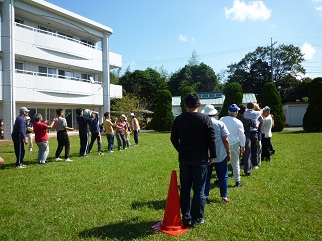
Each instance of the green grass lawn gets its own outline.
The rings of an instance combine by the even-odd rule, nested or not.
[[[206,223],[187,232],[178,238],[154,231],[151,227],[163,219],[165,206],[172,170],[178,170],[177,153],[169,141],[170,133],[140,133],[140,146],[99,156],[96,145],[88,158],[78,158],[79,140],[77,136],[71,137],[71,157],[74,161],[70,163],[54,161],[54,155],[57,145],[55,138],[50,139],[50,152],[48,165],[36,165],[37,145],[32,153],[26,150],[25,163],[29,166],[25,169],[14,169],[15,158],[12,144],[0,144],[0,154],[7,162],[0,167],[0,240],[157,240],[322,240],[322,157],[322,132],[313,134],[285,131],[281,133],[274,133],[272,140],[276,152],[271,163],[265,162],[249,177],[242,176],[243,187],[232,188],[235,183],[231,176],[229,180],[229,195],[232,200],[228,205],[220,202],[219,189],[213,185],[209,197],[216,201],[207,205],[205,212]],[[104,137],[103,146],[107,149],[107,143]]]

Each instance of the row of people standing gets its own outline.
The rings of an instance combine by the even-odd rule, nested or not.
[[[130,139],[130,135],[133,131],[134,136],[135,146],[139,146],[139,140],[140,126],[138,121],[134,114],[135,113],[131,113],[131,123],[129,123],[127,117],[123,114],[121,115],[119,120],[115,119],[114,121],[111,120],[111,116],[109,112],[105,112],[104,115],[105,118],[103,122],[104,130],[108,143],[107,153],[108,152],[113,152],[114,144],[114,131],[115,133],[118,145],[118,150],[124,150],[129,147],[131,146]]]
[[[228,161],[231,161],[233,172],[233,176],[236,183],[235,187],[241,186],[240,175],[240,154],[245,152],[246,139],[245,128],[248,135],[252,134],[254,139],[258,140],[258,131],[255,132],[259,126],[259,117],[263,115],[263,127],[271,129],[272,125],[266,124],[265,120],[269,114],[269,107],[264,108],[263,114],[258,115],[254,115],[254,121],[250,120],[247,127],[244,128],[243,122],[236,118],[241,108],[235,104],[230,105],[228,109],[228,116],[224,117],[219,120],[214,119],[217,112],[213,105],[206,105],[202,113],[197,112],[201,105],[198,95],[192,94],[188,94],[184,101],[187,112],[180,115],[174,120],[171,136],[171,142],[179,154],[180,184],[180,196],[182,219],[184,225],[190,227],[194,227],[205,222],[204,217],[204,206],[208,199],[210,188],[210,183],[213,167],[215,167],[219,185],[222,201],[226,203],[230,202],[230,198],[228,198]],[[266,134],[266,129],[264,133],[265,139],[272,135]],[[259,162],[253,156],[256,166]],[[258,156],[258,148],[255,154],[255,149],[253,155]],[[193,189],[193,196],[191,199],[191,189]]]

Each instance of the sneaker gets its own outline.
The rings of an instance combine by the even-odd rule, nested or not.
[[[20,165],[15,167],[19,169],[26,168],[26,166]]]
[[[68,158],[64,160],[66,161],[64,162],[71,162],[74,161]]]
[[[238,183],[237,181],[234,187],[241,187],[242,185],[243,184],[239,181]]]
[[[259,168],[258,164],[257,166],[254,166],[253,169],[259,169]]]
[[[56,160],[54,161],[61,161],[62,159],[58,157],[54,159]]]
[[[107,152],[112,153],[115,151],[112,150]]]
[[[32,148],[29,148],[29,151],[32,151]]]
[[[205,223],[207,221],[204,219],[202,219],[198,221],[194,221],[191,223],[191,227],[194,228],[200,225],[201,224]]]
[[[222,197],[222,201],[226,203],[229,203],[231,199],[227,197]]]
[[[100,152],[98,152],[98,155],[104,155],[104,153]]]
[[[43,165],[44,164],[48,164],[44,161],[41,161],[38,163]]]

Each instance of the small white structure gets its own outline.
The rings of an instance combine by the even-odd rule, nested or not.
[[[303,118],[309,104],[307,103],[309,102],[290,102],[283,105],[283,111],[285,115],[286,119],[286,126],[295,127],[303,126]]]
[[[218,112],[217,115],[218,116],[222,108],[225,99],[225,95],[221,92],[197,92],[196,94],[198,95],[200,99],[201,105],[200,112],[204,107],[204,106],[209,104],[214,105]],[[176,97],[172,97],[172,112],[175,117],[181,114],[182,112],[181,105],[180,107],[181,97],[179,96],[174,96]],[[250,102],[257,103],[257,100],[255,94],[251,93],[244,93],[243,96],[242,104],[246,105]]]

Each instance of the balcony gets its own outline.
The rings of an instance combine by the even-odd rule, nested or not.
[[[90,81],[77,78],[74,80],[66,76],[59,76],[67,78],[61,78],[57,75],[51,75],[47,74],[44,77],[43,73],[29,71],[17,70],[16,69],[14,87],[16,101],[21,102],[44,103],[70,104],[81,105],[95,105],[99,106],[103,105],[103,88],[106,88],[100,83],[91,83]],[[116,98],[122,98],[122,86],[114,85],[110,85],[110,91],[111,99]]]
[[[96,47],[75,39],[71,38],[55,33],[42,30],[18,23],[15,23],[14,32],[15,30],[15,54],[31,59],[38,59],[42,61],[45,61],[72,66],[98,71],[102,71],[102,51]],[[111,68],[122,67],[122,56],[111,52],[110,59]]]

